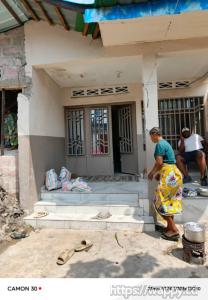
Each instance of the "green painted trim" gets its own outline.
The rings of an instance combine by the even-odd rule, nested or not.
[[[76,17],[75,30],[78,32],[82,32],[84,28],[84,21],[83,14],[81,13],[77,13]]]

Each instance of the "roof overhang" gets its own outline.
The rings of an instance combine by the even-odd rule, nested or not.
[[[181,14],[189,12],[198,11],[208,10],[208,0],[186,0],[182,1],[170,0],[160,0],[156,1],[152,0],[147,2],[125,5],[118,5],[110,7],[104,8],[106,7],[98,8],[90,8],[85,10],[85,14],[84,18],[86,23],[97,22],[102,22],[116,20],[120,20],[140,18],[157,16],[170,15]]]

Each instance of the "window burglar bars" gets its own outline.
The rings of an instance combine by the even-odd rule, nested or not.
[[[67,154],[69,155],[76,156],[83,155],[85,154],[84,139],[84,110],[80,109],[74,109],[72,110],[67,110],[66,113],[66,119],[67,127],[66,125],[67,135]]]
[[[91,154],[96,155],[101,155],[108,154],[109,152],[109,134],[108,109],[103,107],[101,108],[95,108],[91,109],[90,115],[91,129]]]
[[[162,130],[163,136],[172,146],[174,150],[178,150],[178,141],[180,138],[180,134],[183,127],[187,127],[191,129],[192,132],[199,134],[204,137],[204,110],[203,97],[187,97],[185,98],[164,99],[158,100],[158,105],[159,125]],[[143,101],[142,104],[142,108],[143,130],[144,134],[144,118]]]

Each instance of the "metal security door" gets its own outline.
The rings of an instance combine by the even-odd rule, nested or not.
[[[119,141],[121,160],[121,172],[124,173],[134,174],[137,173],[137,158],[134,147],[133,146],[133,137],[135,136],[134,132],[132,116],[132,105],[127,105],[119,107],[118,111],[119,129]]]

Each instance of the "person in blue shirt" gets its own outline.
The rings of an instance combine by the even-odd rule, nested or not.
[[[155,194],[153,202],[153,206],[155,210],[156,214],[156,221],[158,225],[165,227],[164,231],[161,237],[168,240],[176,241],[180,238],[179,233],[174,221],[174,215],[182,213],[182,175],[180,171],[176,165],[176,161],[174,152],[171,146],[167,141],[163,139],[160,128],[154,127],[149,132],[152,142],[156,144],[154,155],[155,163],[152,169],[148,175],[148,179],[151,180],[154,178],[159,181],[158,185],[155,191]]]

